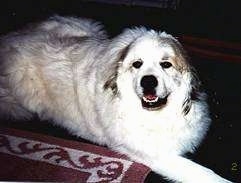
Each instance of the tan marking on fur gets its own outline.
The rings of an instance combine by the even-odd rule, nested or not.
[[[173,57],[171,58],[171,62],[174,66],[174,68],[178,70],[178,71],[182,73],[189,70],[189,66],[190,67],[188,63],[188,59],[189,59],[186,52],[182,46],[177,40],[170,38],[161,38],[161,44],[165,44],[170,45],[173,49],[175,53],[175,57]]]

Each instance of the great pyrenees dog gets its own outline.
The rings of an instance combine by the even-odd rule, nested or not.
[[[181,44],[172,36],[164,32],[157,32],[143,27],[130,29],[126,29],[121,35],[109,40],[106,33],[101,25],[91,20],[78,18],[54,16],[44,22],[30,26],[24,30],[14,32],[2,37],[0,43],[0,106],[1,116],[7,118],[11,116],[17,119],[30,119],[35,113],[42,119],[47,119],[65,128],[72,134],[86,139],[101,145],[107,145],[110,149],[127,155],[133,160],[147,165],[154,171],[164,176],[168,179],[185,183],[225,183],[229,182],[208,169],[182,156],[188,152],[194,152],[207,132],[210,122],[209,114],[205,94],[200,89],[200,83],[193,69],[188,62],[188,58]]]

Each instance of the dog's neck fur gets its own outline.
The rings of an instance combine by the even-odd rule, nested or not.
[[[203,124],[196,124],[200,119],[199,114],[196,114],[196,119],[192,119],[198,104],[194,103],[191,107],[188,114],[184,115],[183,112],[183,106],[182,106],[185,96],[180,96],[179,94],[171,96],[169,103],[161,109],[156,111],[149,111],[143,108],[140,100],[134,92],[129,87],[119,86],[119,95],[113,101],[117,107],[114,110],[118,109],[115,123],[117,128],[120,125],[122,129],[129,131],[134,129],[130,127],[133,125],[139,130],[135,129],[127,134],[132,134],[139,133],[148,136],[150,130],[155,137],[159,139],[161,144],[161,139],[170,139],[170,142],[163,142],[166,148],[166,149],[162,151],[170,151],[170,153],[174,153],[175,150],[179,154],[183,154],[189,151],[193,152],[200,142],[202,137],[191,137],[188,135],[189,131],[195,130],[195,127]],[[190,129],[184,129],[188,132],[183,131],[182,127],[188,123],[190,125]],[[173,136],[178,136],[179,141],[172,141]],[[129,138],[125,136],[125,130],[123,130],[123,138]],[[116,139],[116,143],[121,143],[121,139]],[[180,101],[180,97],[184,97],[181,103]],[[137,142],[130,144],[131,147],[135,143],[138,146]],[[156,140],[154,138],[152,139],[150,136],[150,140]],[[151,151],[146,154],[150,155]],[[128,85],[128,82],[123,85]],[[137,150],[141,147],[136,147]],[[178,103],[175,101],[179,101]]]

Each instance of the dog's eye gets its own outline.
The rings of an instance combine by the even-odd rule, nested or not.
[[[161,62],[160,64],[163,68],[167,69],[165,68],[170,68],[172,65],[172,63],[168,62]]]
[[[134,68],[140,68],[142,66],[143,62],[140,60],[133,62],[132,65]]]

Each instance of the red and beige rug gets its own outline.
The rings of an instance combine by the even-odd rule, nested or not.
[[[145,179],[150,170],[149,168],[143,165],[129,160],[125,156],[112,151],[104,147],[100,147],[95,145],[80,142],[65,140],[49,136],[14,129],[0,128],[0,181],[43,181],[66,182],[64,181],[73,182],[102,182],[100,183],[109,182],[124,182],[129,183],[144,182]]]

